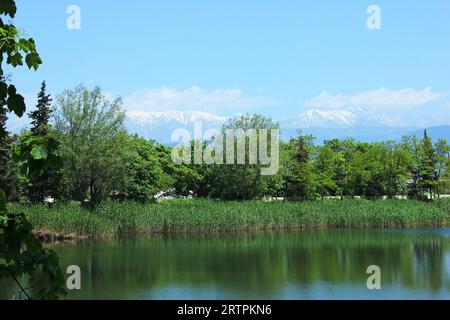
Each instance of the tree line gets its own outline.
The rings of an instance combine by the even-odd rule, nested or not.
[[[41,203],[50,198],[62,201],[75,200],[90,205],[95,205],[108,198],[137,201],[145,203],[153,201],[155,193],[174,188],[176,194],[227,200],[243,200],[259,198],[267,196],[301,200],[320,199],[329,196],[341,197],[356,196],[371,198],[386,196],[390,198],[401,195],[419,199],[432,199],[450,191],[450,147],[444,139],[433,142],[425,130],[423,137],[405,136],[402,140],[371,143],[336,139],[328,140],[316,145],[313,136],[301,134],[287,142],[280,142],[280,168],[277,174],[272,176],[261,176],[260,165],[239,164],[225,165],[175,165],[171,158],[172,148],[151,140],[127,133],[123,123],[124,115],[120,98],[109,100],[98,87],[91,90],[82,85],[58,95],[54,102],[46,92],[46,85],[43,81],[35,112],[28,113],[32,124],[31,130],[24,130],[18,135],[7,134],[0,142],[0,159],[2,173],[0,183],[9,200],[33,203]],[[276,122],[263,116],[246,114],[229,120],[222,129],[272,129],[280,127]],[[4,128],[7,115],[2,115],[0,125]],[[46,142],[46,148],[38,148],[41,140]],[[34,157],[22,157],[30,152]]]

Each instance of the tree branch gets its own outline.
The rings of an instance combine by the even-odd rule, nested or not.
[[[22,286],[15,276],[12,271],[7,268],[0,266],[0,270],[3,270],[5,272],[9,273],[9,274],[14,281],[27,298],[29,300],[34,300],[31,297]]]

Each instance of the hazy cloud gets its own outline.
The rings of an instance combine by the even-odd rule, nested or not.
[[[227,113],[234,112],[245,112],[250,110],[278,105],[279,101],[271,97],[260,95],[249,95],[238,89],[224,89],[206,90],[195,86],[190,88],[181,90],[166,87],[162,88],[137,91],[124,99],[124,106],[126,110],[159,111],[177,110],[184,111],[189,111],[194,110],[198,111]]]
[[[333,95],[325,91],[322,92],[317,96],[311,99],[305,101],[305,106],[309,108],[328,109],[338,109],[349,106],[356,107],[362,107],[370,109],[395,111],[395,109],[404,109],[421,107],[431,102],[439,100],[447,96],[447,93],[439,92],[433,92],[430,86],[422,90],[417,90],[410,88],[398,90],[379,89],[360,93],[352,95],[345,95],[341,94]]]

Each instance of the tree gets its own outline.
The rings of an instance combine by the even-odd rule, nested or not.
[[[25,275],[29,275],[31,284],[41,283],[40,289],[34,296],[42,299],[57,298],[65,293],[63,286],[64,281],[62,272],[59,266],[58,257],[55,252],[43,248],[41,244],[32,234],[32,227],[23,214],[8,212],[6,205],[6,197],[4,191],[0,189],[0,278],[6,277],[14,280],[24,294],[31,298],[18,279]],[[28,67],[36,70],[42,62],[36,50],[34,40],[20,37],[19,32],[13,24],[5,24],[0,16],[0,118],[0,141],[8,135],[5,129],[6,115],[5,108],[21,117],[26,109],[23,97],[17,91],[14,85],[7,83],[4,76],[3,65],[6,55],[6,63],[12,67],[23,65],[24,60]],[[20,150],[19,154],[22,162],[22,168],[26,168],[28,173],[40,170],[42,166],[47,165],[48,155],[53,153],[53,149],[48,140],[36,141],[31,139],[27,141],[27,148]],[[17,9],[14,0],[1,0],[0,5],[0,15],[5,15],[14,18]],[[12,146],[2,143],[0,147],[10,148]],[[40,279],[35,278],[40,275]]]
[[[314,165],[314,169],[316,173],[317,187],[317,192],[323,200],[323,197],[335,193],[336,188],[336,184],[333,178],[333,160],[334,156],[333,151],[328,145],[317,147],[317,154],[315,158]]]
[[[444,170],[442,176],[442,185],[444,189],[443,192],[445,192],[447,195],[450,191],[450,151],[447,155],[447,158],[444,165]]]
[[[356,147],[350,162],[349,179],[348,181],[350,193],[354,195],[359,195],[365,197],[376,197],[384,194],[384,189],[381,177],[382,166],[380,160],[381,154],[379,145],[364,143],[357,143]]]
[[[436,176],[436,192],[439,199],[440,195],[440,187],[444,188],[446,187],[445,174],[448,169],[448,165],[450,157],[450,147],[445,139],[439,139],[435,146],[436,153],[437,167],[435,172]]]
[[[437,159],[436,154],[431,138],[427,135],[427,131],[425,129],[424,133],[424,137],[421,142],[421,146],[419,160],[419,165],[418,167],[420,180],[419,181],[419,185],[423,193],[426,189],[428,191],[431,199],[433,199],[433,195],[436,184],[436,173]]]
[[[124,187],[124,196],[128,199],[145,203],[153,200],[154,194],[167,187],[166,182],[165,175],[156,150],[158,145],[153,141],[149,141],[135,135],[127,138],[130,154],[126,169],[126,179]]]
[[[421,142],[419,138],[415,136],[403,136],[401,144],[406,153],[408,157],[408,170],[410,177],[407,188],[409,197],[415,197],[420,200],[420,185],[419,187],[420,179],[420,174],[419,167],[421,147]]]
[[[8,110],[6,107],[6,99],[0,99],[0,190],[5,190],[7,199],[10,199],[14,197],[14,182],[16,178],[15,170],[12,170],[11,161],[12,155],[10,146],[13,144],[14,138],[10,136],[9,132],[6,130],[7,114]],[[2,79],[1,75],[0,79]]]
[[[303,200],[313,198],[315,191],[315,183],[316,179],[313,175],[313,165],[310,159],[310,154],[312,153],[313,147],[312,142],[314,138],[311,136],[305,136],[300,133],[296,139],[292,139],[287,146],[287,156],[283,157],[284,161],[283,169],[284,187],[285,198],[294,198]]]
[[[83,202],[88,199],[90,205],[96,205],[107,197],[113,192],[117,192],[123,188],[128,153],[126,141],[127,137],[123,125],[124,114],[121,108],[122,102],[120,98],[111,101],[106,98],[99,87],[89,90],[82,84],[71,90],[67,90],[57,97],[54,112],[54,125],[61,143],[61,152],[64,156],[63,185],[63,192],[69,198]]]
[[[32,121],[30,122],[33,126],[31,130],[34,135],[40,135],[44,136],[48,133],[48,129],[49,121],[51,114],[51,110],[50,108],[52,99],[50,98],[50,94],[46,94],[46,83],[44,80],[41,85],[40,91],[38,95],[38,101],[36,106],[36,110],[29,113],[29,116]]]
[[[386,192],[389,198],[390,198],[399,193],[404,193],[407,189],[402,187],[406,184],[408,177],[408,169],[410,162],[407,152],[403,145],[399,145],[392,141],[382,143],[380,146],[381,154],[380,164],[381,163],[383,168],[382,175],[385,185]]]
[[[351,161],[355,150],[354,139],[349,139],[341,141],[337,139],[333,139],[324,141],[324,144],[332,149],[334,153],[333,163],[333,167],[334,175],[333,179],[336,185],[336,190],[338,195],[343,199],[344,195],[349,193],[350,168]]]
[[[238,152],[234,152],[234,164],[219,164],[211,165],[205,176],[206,182],[209,186],[208,197],[217,198],[228,200],[244,200],[251,199],[262,196],[265,192],[264,188],[266,184],[263,181],[267,179],[261,175],[262,163],[250,164],[250,138],[247,136],[243,136],[245,155],[245,164],[239,164],[238,161]],[[238,117],[232,118],[223,126],[222,132],[225,137],[226,130],[233,130],[240,135],[244,135],[251,130],[257,132],[261,129],[268,130],[268,140],[271,141],[270,130],[279,128],[278,124],[270,119],[260,115],[253,115],[245,114]],[[234,150],[237,150],[237,138],[234,142]],[[259,142],[256,142],[257,148],[259,148]],[[270,151],[270,143],[268,143],[268,148]]]
[[[46,84],[43,80],[38,97],[38,101],[35,110],[29,113],[29,116],[32,121],[31,136],[35,138],[44,138],[42,139],[50,138],[56,141],[50,125],[49,124],[51,113],[50,105],[52,100],[49,94],[46,93]],[[47,168],[41,172],[30,176],[28,184],[28,198],[31,203],[43,203],[46,196],[51,196],[55,198],[57,197],[57,187],[60,176],[58,171],[51,168]],[[19,140],[19,141],[23,140],[23,136]]]

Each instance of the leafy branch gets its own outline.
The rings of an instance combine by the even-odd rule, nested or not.
[[[29,281],[36,283],[36,278],[39,274],[45,281],[36,294],[36,298],[43,299],[56,299],[60,296],[66,294],[64,287],[64,277],[59,265],[58,257],[54,251],[45,249],[32,233],[32,226],[27,220],[23,213],[9,213],[6,206],[6,197],[4,191],[0,189],[0,272],[0,278],[7,276],[13,280],[27,297],[31,298],[18,279],[25,275],[29,277]],[[33,38],[26,39],[21,37],[19,32],[13,24],[5,24],[0,17],[0,141],[7,137],[7,133],[3,123],[7,120],[6,111],[15,113],[18,117],[22,116],[26,108],[23,96],[18,93],[15,86],[11,84],[7,84],[3,69],[3,62],[13,67],[21,66],[25,63],[29,69],[37,70],[42,63]],[[46,168],[56,166],[61,162],[56,152],[58,145],[57,141],[51,137],[36,137],[30,136],[20,142],[19,148],[14,147],[14,155],[21,164],[22,170],[27,176],[38,175]],[[17,8],[14,0],[0,0],[0,14],[14,19]],[[7,145],[1,147],[7,151],[11,147]]]

